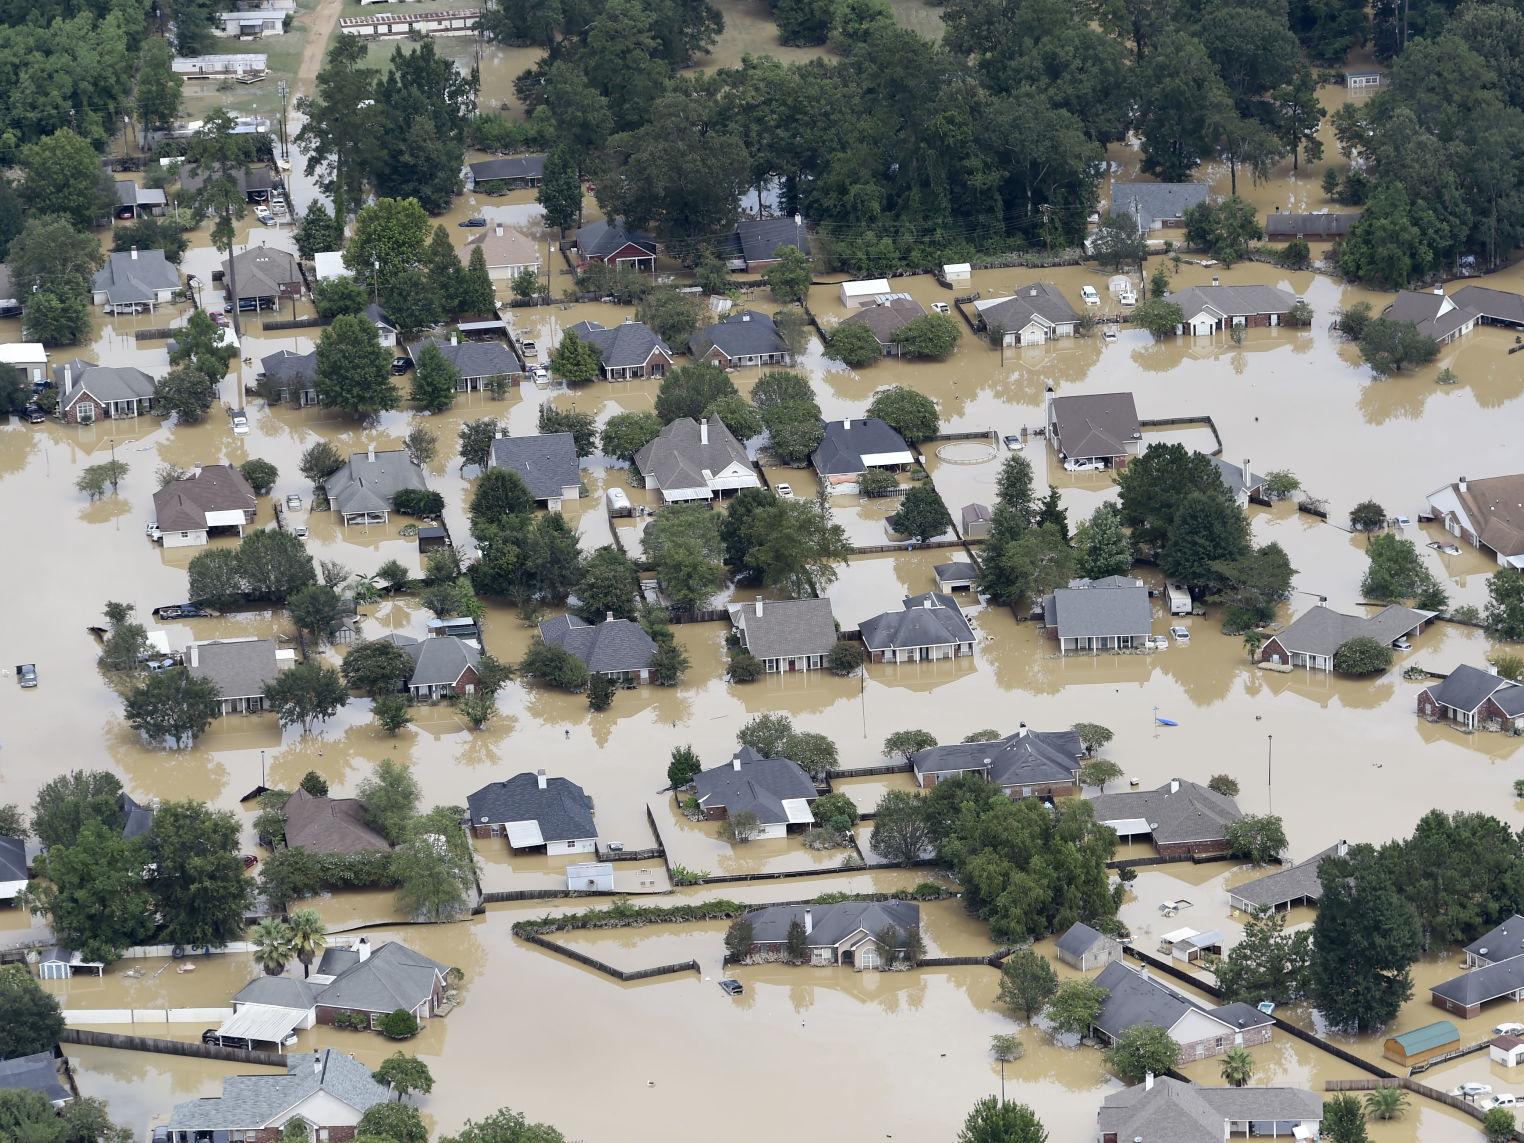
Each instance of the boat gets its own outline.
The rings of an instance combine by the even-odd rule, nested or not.
[[[1176,727],[1179,725],[1177,721],[1159,716],[1156,716],[1156,723],[1161,726],[1172,727]]]

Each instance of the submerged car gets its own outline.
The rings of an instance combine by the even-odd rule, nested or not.
[[[744,990],[743,986],[740,981],[730,978],[724,978],[719,981],[719,985],[724,992],[728,995],[733,996],[741,995]]]
[[[1182,626],[1171,626],[1169,629],[1169,634],[1177,643],[1184,644],[1188,644],[1190,640],[1190,630]]]
[[[482,216],[473,216],[460,221],[457,225],[462,228],[478,228],[486,226],[487,220]]]
[[[38,676],[35,664],[20,664],[15,669],[21,688],[35,688],[38,684]]]
[[[232,430],[236,435],[247,435],[250,431],[248,419],[246,412],[239,410],[232,413],[230,418],[231,422]]]

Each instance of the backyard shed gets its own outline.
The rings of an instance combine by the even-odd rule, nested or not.
[[[613,864],[609,862],[585,862],[571,864],[566,867],[567,890],[590,891],[609,893],[613,891],[614,883]]]
[[[942,278],[947,285],[952,287],[969,285],[972,280],[972,268],[970,263],[959,263],[955,264],[945,264],[942,268]]]
[[[1489,1057],[1491,1062],[1507,1067],[1515,1067],[1524,1061],[1524,1039],[1509,1035],[1495,1037],[1489,1044]]]
[[[1391,1037],[1384,1042],[1383,1057],[1410,1068],[1456,1049],[1460,1044],[1460,1035],[1456,1025],[1446,1019]]]
[[[886,278],[847,281],[840,285],[840,299],[843,306],[850,309],[872,304],[876,298],[891,293],[891,288]]]

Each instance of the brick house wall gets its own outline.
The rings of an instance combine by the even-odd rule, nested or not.
[[[1155,848],[1161,856],[1198,856],[1226,854],[1230,848],[1226,838],[1200,841],[1169,843],[1155,842]]]
[[[466,688],[469,686],[474,688],[479,685],[479,676],[475,668],[467,667],[465,671],[455,685],[453,689],[455,694],[460,695],[467,693]]]
[[[1478,713],[1479,720],[1496,720],[1506,723],[1512,722],[1516,716],[1510,715],[1499,706],[1493,697],[1489,697],[1482,705]]]
[[[1469,1019],[1479,1015],[1481,1008],[1480,1004],[1468,1006],[1431,992],[1431,1003],[1436,1007],[1440,1008],[1448,1013]]]
[[[1421,715],[1437,718],[1447,717],[1445,710],[1433,697],[1429,691],[1425,690],[1420,693],[1417,700],[1417,712]]]
[[[1072,782],[1046,784],[1009,786],[1003,787],[1004,792],[1009,796],[1018,800],[1027,797],[1045,797],[1058,798],[1076,796],[1079,792],[1076,783]]]
[[[83,394],[69,408],[65,418],[68,423],[78,424],[83,423],[80,418],[81,410],[85,410],[87,414],[87,419],[92,418],[96,422],[106,419],[103,407],[87,394]]]
[[[1181,1045],[1179,1058],[1181,1063],[1211,1058],[1224,1053],[1238,1046],[1239,1034],[1225,1030],[1225,1034],[1217,1037],[1207,1037]],[[1265,1044],[1270,1042],[1273,1025],[1267,1024],[1258,1028],[1246,1029],[1241,1033],[1242,1046],[1246,1048]]]
[[[1273,656],[1278,655],[1282,663],[1290,663],[1290,653],[1277,638],[1271,637],[1262,644],[1256,657],[1256,661],[1263,662],[1271,661]]]

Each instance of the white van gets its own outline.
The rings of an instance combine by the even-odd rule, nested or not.
[[[1087,306],[1098,306],[1100,302],[1098,293],[1094,287],[1090,285],[1085,285],[1081,287],[1080,293],[1083,301]]]
[[[1170,616],[1190,615],[1192,608],[1192,601],[1189,591],[1183,586],[1172,583],[1167,583],[1166,588]]]

